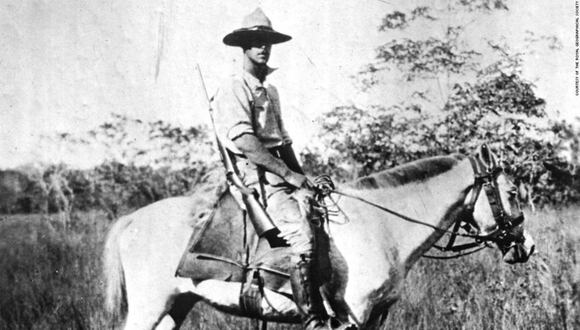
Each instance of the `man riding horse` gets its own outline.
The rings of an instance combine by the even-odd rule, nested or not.
[[[291,274],[291,280],[294,299],[302,315],[304,329],[327,329],[324,321],[326,317],[319,290],[313,277],[313,268],[315,252],[315,237],[312,225],[306,216],[309,199],[313,196],[313,185],[305,175],[295,156],[292,146],[292,141],[284,126],[280,106],[279,96],[275,87],[265,82],[266,77],[274,70],[267,65],[272,45],[288,41],[291,37],[274,30],[268,17],[259,8],[244,18],[242,27],[230,33],[223,38],[223,42],[229,46],[241,47],[243,51],[243,69],[240,74],[233,76],[217,93],[214,98],[216,129],[234,161],[238,174],[248,186],[260,192],[268,212],[281,233],[280,236],[290,244],[291,260],[295,265]]]

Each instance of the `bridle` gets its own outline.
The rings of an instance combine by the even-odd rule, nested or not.
[[[467,204],[466,208],[472,216],[473,214],[474,206],[481,192],[484,191],[486,195],[495,221],[497,225],[497,229],[490,233],[481,237],[481,239],[498,243],[501,243],[512,236],[515,229],[520,227],[524,221],[524,213],[517,207],[517,215],[508,215],[503,204],[500,193],[499,186],[497,182],[499,175],[503,173],[503,168],[498,166],[487,167],[477,165],[482,165],[478,158],[471,157],[469,158],[475,173],[475,181],[471,200]],[[523,237],[516,239],[514,243],[523,243]]]
[[[490,246],[490,243],[495,243],[504,253],[518,243],[523,243],[524,239],[522,225],[524,221],[524,216],[519,207],[517,215],[511,215],[507,213],[501,199],[501,196],[497,179],[503,172],[503,168],[496,165],[487,165],[478,157],[468,157],[474,172],[474,184],[469,188],[472,192],[469,199],[466,203],[462,212],[453,225],[452,230],[438,227],[423,221],[412,218],[357,196],[332,189],[327,195],[338,208],[338,204],[330,195],[335,194],[357,200],[394,215],[406,221],[426,226],[438,231],[451,234],[446,246],[434,245],[439,251],[455,253],[451,255],[445,256],[423,255],[427,258],[440,259],[451,259],[471,254]],[[486,194],[497,228],[485,235],[476,234],[480,229],[474,219],[474,213],[475,205],[482,191]],[[473,242],[455,245],[457,237],[473,238]],[[346,214],[339,207],[340,213]],[[463,228],[466,232],[459,232]]]
[[[468,157],[474,173],[474,183],[471,189],[470,199],[465,205],[463,214],[455,223],[450,237],[446,246],[433,245],[435,248],[444,252],[453,252],[457,254],[449,256],[440,256],[426,255],[423,257],[438,259],[448,259],[463,256],[473,253],[490,246],[489,243],[495,243],[504,253],[518,243],[523,243],[524,237],[522,231],[522,225],[524,221],[524,215],[518,207],[518,215],[508,215],[503,204],[497,180],[500,175],[504,172],[502,167],[494,165],[488,166],[479,158],[474,157]],[[455,241],[460,229],[463,228],[467,231],[480,230],[473,217],[475,205],[482,191],[485,193],[497,228],[491,232],[485,235],[473,235],[474,242],[459,245],[455,245]],[[467,252],[464,251],[475,249]]]

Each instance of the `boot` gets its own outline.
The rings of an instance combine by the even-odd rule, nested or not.
[[[326,322],[327,316],[323,305],[322,298],[318,289],[313,280],[311,272],[313,262],[311,256],[307,255],[301,255],[300,259],[290,277],[294,300],[302,316],[302,321],[303,329],[308,330],[317,330],[330,329]]]

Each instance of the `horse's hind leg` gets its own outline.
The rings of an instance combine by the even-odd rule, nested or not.
[[[156,304],[152,299],[147,307],[141,306],[143,310],[133,309],[129,311],[125,325],[125,330],[138,330],[151,329],[160,330],[179,329],[190,311],[200,298],[192,293],[182,293],[169,298],[167,302],[163,304]]]

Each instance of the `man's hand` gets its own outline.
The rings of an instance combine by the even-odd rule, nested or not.
[[[316,186],[307,176],[306,179],[303,184],[302,187],[310,190],[314,190],[316,187]]]
[[[314,188],[317,192],[318,193],[325,196],[325,195],[329,195],[331,192],[335,190],[335,185],[332,179],[329,175],[320,175],[314,179]]]
[[[248,134],[244,134],[233,141],[236,147],[252,162],[263,167],[267,171],[275,174],[283,178],[287,183],[296,188],[303,188],[312,189],[316,186],[312,182],[308,180],[306,176],[292,170],[280,159],[273,156],[263,145],[256,136]]]

